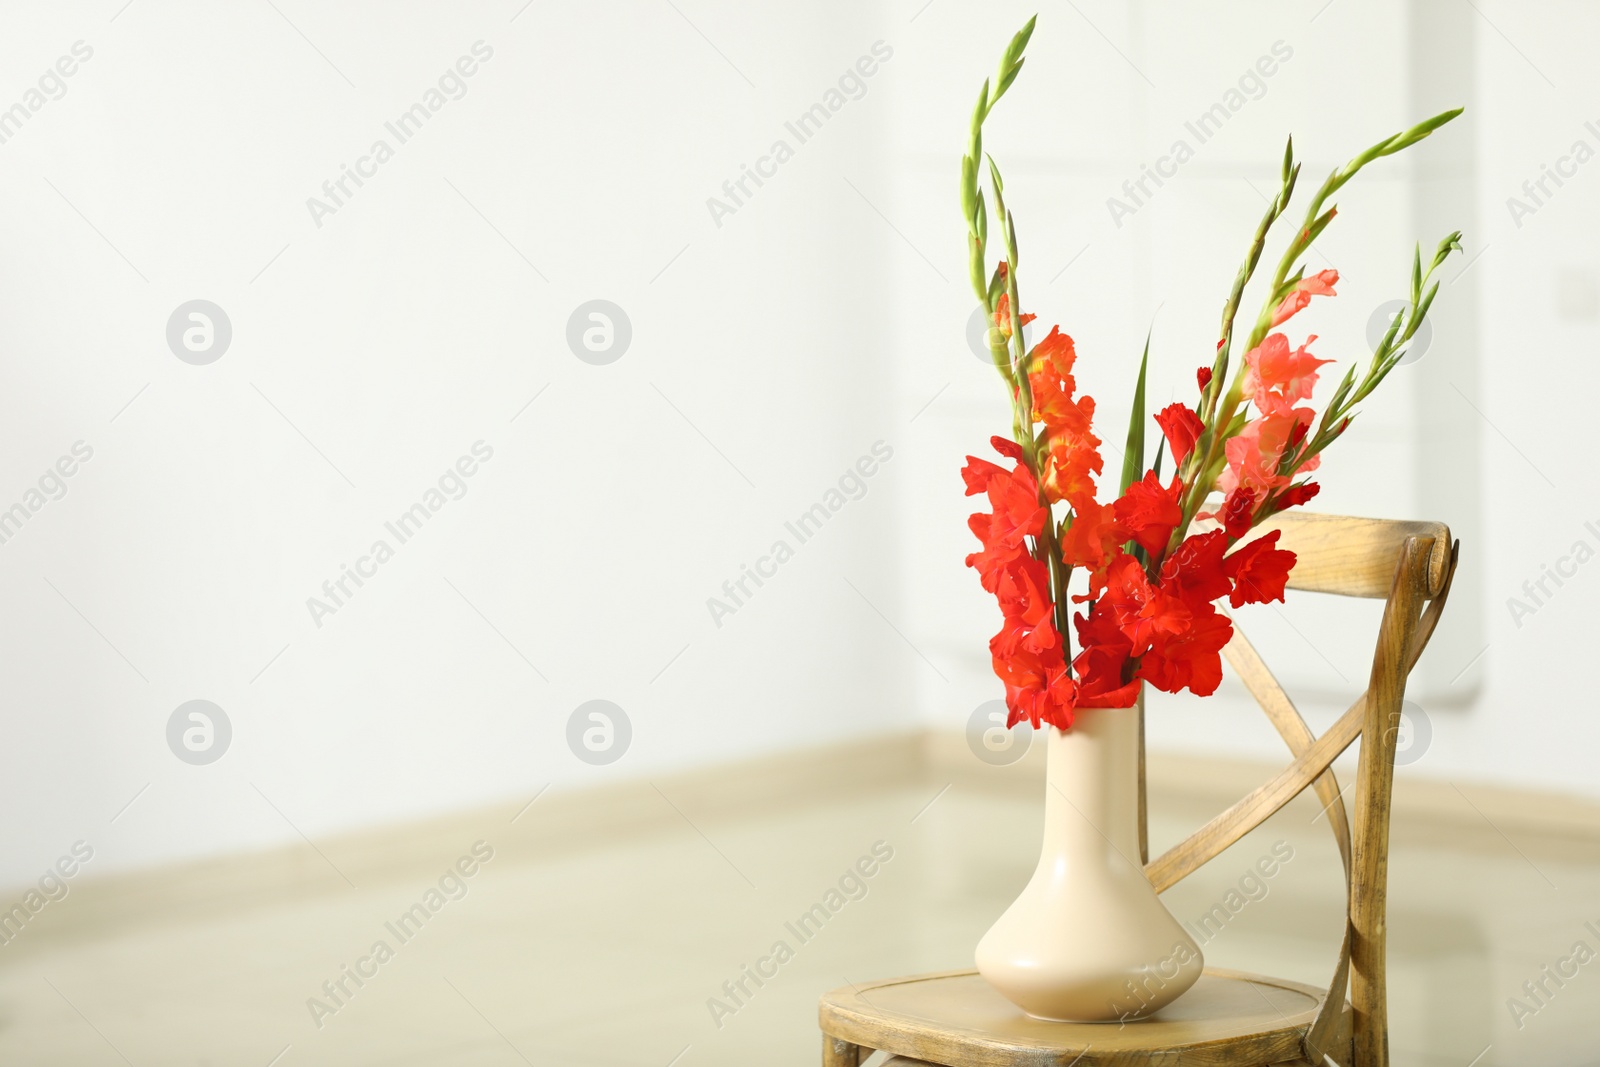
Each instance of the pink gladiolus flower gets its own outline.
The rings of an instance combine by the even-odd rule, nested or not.
[[[1265,415],[1247,424],[1239,434],[1228,441],[1225,447],[1227,467],[1218,478],[1218,486],[1226,495],[1241,487],[1254,491],[1258,501],[1267,493],[1288,485],[1296,471],[1279,471],[1280,466],[1296,435],[1296,427],[1305,427],[1298,432],[1301,439],[1314,422],[1315,412],[1309,408],[1297,408],[1287,413]],[[1306,472],[1316,470],[1321,456],[1313,456],[1299,470]]]
[[[1308,278],[1302,278],[1297,284],[1294,290],[1283,299],[1275,311],[1271,323],[1272,327],[1277,327],[1310,304],[1311,296],[1320,295],[1332,296],[1336,294],[1333,287],[1339,280],[1338,271],[1329,269],[1322,271]]]
[[[1265,415],[1287,415],[1293,410],[1296,402],[1310,398],[1318,378],[1317,368],[1333,361],[1317,359],[1307,351],[1307,346],[1317,339],[1315,335],[1308,337],[1306,344],[1291,352],[1286,338],[1279,332],[1267,336],[1259,346],[1246,354],[1247,369],[1243,391],[1245,396],[1253,398],[1258,409]]]

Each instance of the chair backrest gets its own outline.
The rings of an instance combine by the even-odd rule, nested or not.
[[[1347,882],[1347,924],[1334,977],[1321,1012],[1305,1038],[1307,1063],[1345,1062],[1350,1049],[1354,1067],[1388,1067],[1385,953],[1388,834],[1395,750],[1407,677],[1429,641],[1447,598],[1460,548],[1444,524],[1377,520],[1305,513],[1284,513],[1252,531],[1252,539],[1278,529],[1282,546],[1298,556],[1287,585],[1292,589],[1385,600],[1368,687],[1321,737],[1314,735],[1237,624],[1225,656],[1288,746],[1293,759],[1285,769],[1158,858],[1148,859],[1142,749],[1140,760],[1140,840],[1149,880],[1162,892],[1233,844],[1309,787],[1316,791],[1338,844]],[[1360,736],[1353,826],[1330,764]],[[1351,1018],[1345,1014],[1347,984]]]

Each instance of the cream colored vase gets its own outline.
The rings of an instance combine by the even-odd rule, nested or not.
[[[1189,989],[1201,975],[1203,961],[1199,947],[1161,902],[1139,865],[1137,806],[1139,722],[1136,708],[1079,710],[1070,732],[1049,727],[1044,837],[1038,866],[1023,892],[981,940],[976,949],[976,967],[990,984],[1029,1015],[1047,1021],[1097,1022],[1137,1019],[1155,1013]]]

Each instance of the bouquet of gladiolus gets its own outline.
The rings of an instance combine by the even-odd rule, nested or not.
[[[1265,287],[1263,304],[1243,343],[1244,358],[1232,363],[1236,314],[1272,227],[1287,209],[1300,172],[1290,141],[1283,158],[1280,187],[1261,220],[1225,303],[1214,357],[1197,370],[1198,396],[1153,415],[1162,435],[1152,466],[1144,466],[1146,339],[1116,499],[1102,503],[1096,480],[1104,471],[1091,396],[1076,396],[1074,340],[1056,327],[1029,349],[1022,328],[1036,316],[1021,311],[1016,226],[995,161],[982,154],[982,124],[1019,74],[1033,20],[1011,40],[994,83],[985,82],[978,99],[962,174],[962,203],[969,231],[971,282],[992,322],[989,346],[1012,403],[1012,436],[991,438],[1004,464],[969,456],[963,474],[968,495],[986,494],[991,510],[972,515],[968,524],[983,546],[966,560],[999,603],[1005,622],[989,644],[994,670],[1005,686],[1010,726],[1022,720],[1070,728],[1076,708],[1132,707],[1144,682],[1165,692],[1214,693],[1221,679],[1220,653],[1232,636],[1232,622],[1214,603],[1225,596],[1232,607],[1280,599],[1296,556],[1277,547],[1276,530],[1239,545],[1257,523],[1316,496],[1319,486],[1305,477],[1317,468],[1322,451],[1344,433],[1361,403],[1399,362],[1439,290],[1431,276],[1459,245],[1459,232],[1444,238],[1425,270],[1418,248],[1411,271],[1409,303],[1393,321],[1363,372],[1351,366],[1318,417],[1309,402],[1325,361],[1279,331],[1315,297],[1334,295],[1337,271],[1306,272],[1300,260],[1337,215],[1327,201],[1368,163],[1412,146],[1461,112],[1446,112],[1378,143],[1331,173],[1314,196]],[[1078,567],[1088,573],[1087,592],[1069,598],[1083,608],[1070,616],[1068,584]],[[991,271],[987,257],[991,221],[1002,239],[1005,255]],[[980,167],[986,165],[990,195],[979,184]],[[1163,455],[1170,458],[1172,476],[1163,478]]]

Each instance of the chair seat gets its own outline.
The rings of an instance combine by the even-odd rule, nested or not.
[[[1304,984],[1208,967],[1194,987],[1172,1004],[1148,1019],[1125,1023],[1063,1023],[1034,1020],[1004,998],[974,971],[946,972],[881,981],[834,990],[820,999],[819,1022],[825,1034],[868,1050],[881,1050],[906,1059],[951,1067],[1087,1067],[1115,1064],[1273,1065],[1303,1062],[1303,1041],[1326,992]],[[1337,1048],[1348,1048],[1349,1005]]]

